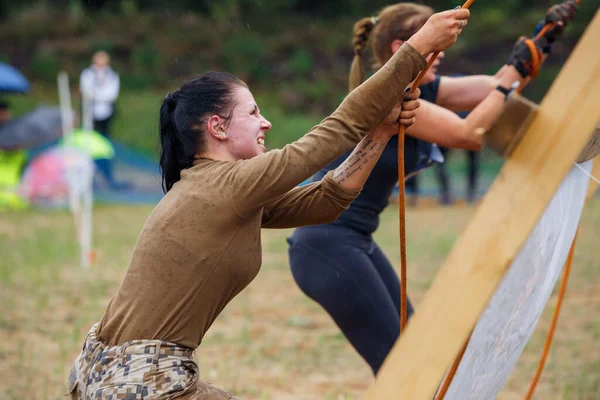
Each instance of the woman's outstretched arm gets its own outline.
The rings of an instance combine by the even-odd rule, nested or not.
[[[422,107],[417,111],[417,121],[411,128],[407,130],[407,134],[422,140],[447,147],[474,150],[480,150],[484,141],[481,132],[487,131],[502,113],[506,99],[506,94],[496,88],[506,90],[516,83],[520,84],[532,74],[532,66],[536,57],[542,53],[539,42],[535,43],[537,52],[532,53],[528,46],[521,41],[516,43],[505,67],[500,70],[495,79],[496,86],[484,98],[469,114],[465,119],[461,118],[453,112],[439,105],[423,101]],[[484,91],[481,87],[477,96],[481,96]],[[464,88],[464,93],[468,98],[468,89]],[[436,103],[440,103],[439,94]]]
[[[474,76],[456,77],[441,77],[437,97],[435,103],[439,106],[455,112],[470,111],[483,101],[496,87],[500,82],[497,76],[481,75],[472,75]]]
[[[404,90],[425,65],[425,59],[409,44],[405,42],[405,47],[397,52],[398,57],[349,94],[336,111],[300,139],[280,149],[270,151],[254,158],[235,162],[222,178],[225,185],[236,188],[236,196],[231,200],[240,217],[244,218],[295,187],[352,147],[377,126],[404,95]]]
[[[244,218],[299,184],[340,155],[357,144],[361,139],[380,123],[396,104],[403,100],[405,88],[425,65],[424,55],[450,46],[455,40],[469,14],[468,9],[447,11],[433,15],[421,29],[406,42],[386,64],[370,78],[349,94],[335,112],[301,139],[278,150],[272,151],[249,160],[237,161],[222,177],[223,183],[236,188],[233,204],[239,215]]]
[[[263,213],[262,224],[263,228],[287,228],[310,225],[329,223],[335,220],[350,204],[352,200],[357,197],[385,148],[390,138],[398,133],[399,127],[399,121],[404,124],[412,124],[415,118],[416,110],[419,106],[418,97],[420,93],[417,89],[412,95],[412,101],[403,103],[401,113],[399,114],[400,107],[395,108],[381,123],[360,142],[344,162],[334,170],[325,175],[321,181],[293,189],[266,205]]]

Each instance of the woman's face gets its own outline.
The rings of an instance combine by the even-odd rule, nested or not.
[[[267,150],[264,144],[266,134],[271,128],[271,123],[262,116],[254,98],[251,92],[246,88],[242,86],[238,86],[235,91],[234,98],[234,104],[230,120],[226,130],[228,148],[230,153],[238,160],[245,159],[249,159],[266,152]]]
[[[443,51],[439,53],[439,54],[435,61],[433,63],[431,67],[422,79],[421,84],[427,84],[433,82],[436,78],[438,71],[437,69],[441,62],[441,59],[445,57],[445,53]],[[429,61],[433,55],[434,54],[430,54],[427,58],[428,63]]]

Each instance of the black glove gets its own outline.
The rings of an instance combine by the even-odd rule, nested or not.
[[[574,17],[578,7],[578,3],[573,0],[568,0],[562,3],[557,4],[549,8],[545,17],[544,24],[561,22],[566,26]]]
[[[512,52],[506,64],[508,65],[512,65],[516,68],[523,78],[530,76],[534,78],[537,74],[541,64],[542,50],[542,46],[546,44],[545,40],[529,39],[522,37],[514,44]],[[534,50],[532,54],[532,51],[526,42],[532,43]]]
[[[554,42],[560,38],[561,38],[565,28],[563,24],[560,22],[548,29],[540,38],[536,39],[543,50],[543,54],[547,54],[551,51],[551,47]]]
[[[568,0],[564,2],[550,7],[544,19],[537,25],[533,35],[533,37],[537,37],[544,27],[549,24],[553,24],[553,27],[544,33],[542,37],[546,39],[546,44],[542,46],[545,54],[549,53],[551,50],[551,45],[557,40],[561,38],[567,24],[574,18],[578,5],[574,0]]]

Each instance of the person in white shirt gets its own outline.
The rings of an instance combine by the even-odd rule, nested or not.
[[[119,95],[120,83],[119,75],[110,67],[110,57],[106,51],[98,51],[93,54],[91,66],[82,71],[80,78],[80,89],[84,106],[84,110],[88,111],[93,122],[93,129],[108,138],[110,135],[110,124],[115,112],[115,103]],[[109,159],[96,160],[97,165],[112,189],[124,189],[128,184],[116,182],[113,176],[111,163]]]
[[[119,76],[110,66],[110,56],[104,51],[97,51],[92,58],[92,65],[81,73],[80,80],[80,90],[83,98],[90,106],[94,129],[105,136],[109,137],[109,125],[115,109],[114,104],[118,98],[120,83]]]

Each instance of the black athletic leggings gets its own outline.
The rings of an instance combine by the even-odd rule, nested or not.
[[[399,335],[400,297],[400,286],[399,279],[392,266],[370,235],[362,234],[353,229],[329,225],[320,225],[296,229],[293,235],[288,239],[291,270],[296,282],[303,292],[322,306],[330,315],[343,333],[376,374],[397,339]],[[409,317],[413,314],[413,308],[409,300],[407,313]]]

